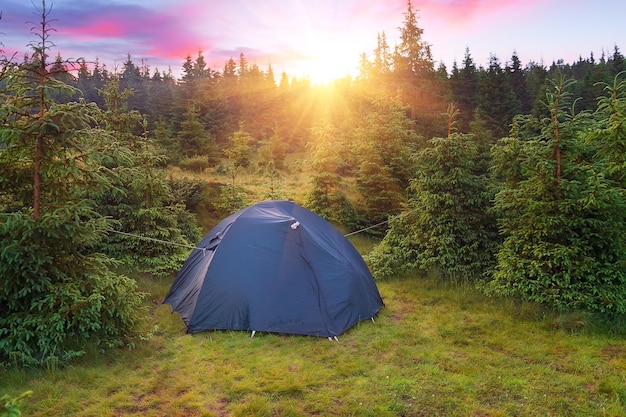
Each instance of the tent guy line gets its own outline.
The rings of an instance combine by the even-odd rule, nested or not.
[[[426,204],[411,210],[392,217],[384,221],[368,227],[349,233],[344,235],[344,237],[347,237],[358,234],[363,232],[383,225],[391,222],[400,218],[408,215],[411,214],[416,211],[424,208],[428,205]]]
[[[206,248],[199,247],[191,245],[182,244],[174,242],[162,240],[134,234],[119,231],[115,230],[110,230],[110,232],[131,237],[135,237],[140,239],[152,241],[165,244],[193,249],[200,250],[204,252]]]
[[[168,241],[158,239],[120,231],[114,230],[110,230],[110,232],[131,237],[135,237],[141,239],[166,244],[198,250],[204,251],[208,250],[206,248],[189,245]],[[390,218],[387,220],[376,224],[344,235],[344,237],[349,237],[383,225],[412,213],[425,207],[426,205],[422,206],[414,209],[400,214]]]

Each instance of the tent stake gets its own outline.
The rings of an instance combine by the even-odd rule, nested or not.
[[[255,335],[256,331],[253,330],[250,337],[253,338]]]

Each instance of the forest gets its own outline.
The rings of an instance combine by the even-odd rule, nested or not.
[[[581,58],[577,62],[523,63],[514,51],[506,61],[492,55],[486,67],[474,61],[468,48],[463,61],[450,68],[436,64],[410,1],[395,46],[388,45],[384,31],[373,40],[373,50],[361,54],[358,74],[322,86],[249,63],[243,54],[218,69],[209,68],[202,53],[185,58],[180,79],[128,57],[117,72],[97,62],[69,61],[54,52],[50,37],[54,34],[48,9],[41,10],[41,24],[32,31],[31,52],[22,59],[1,54],[0,72],[0,366],[66,363],[83,354],[87,342],[105,349],[130,345],[142,312],[143,295],[127,271],[157,277],[174,275],[204,232],[224,216],[262,199],[291,199],[312,210],[348,233],[363,231],[378,242],[364,258],[378,281],[410,270],[435,271],[445,279],[471,283],[487,295],[535,302],[557,311],[588,311],[612,323],[623,323],[626,312],[626,62],[617,45],[611,54]],[[286,179],[298,172],[307,174],[306,189],[286,187]],[[262,190],[251,190],[239,181],[243,175],[256,175],[265,184]]]

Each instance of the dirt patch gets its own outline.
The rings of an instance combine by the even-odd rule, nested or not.
[[[621,345],[615,344],[613,345],[609,345],[601,350],[601,355],[606,359],[617,359],[626,356],[626,345]]]

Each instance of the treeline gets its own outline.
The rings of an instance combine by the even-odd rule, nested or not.
[[[385,32],[378,35],[376,48],[370,54],[362,53],[359,72],[355,77],[337,80],[330,86],[314,86],[308,78],[290,78],[285,72],[277,76],[270,65],[265,71],[241,54],[237,60],[230,58],[221,69],[209,68],[202,52],[182,62],[182,76],[177,79],[168,71],[152,70],[146,62],[134,63],[130,54],[119,71],[109,71],[104,64],[81,61],[71,67],[59,57],[51,69],[55,76],[80,90],[86,100],[104,107],[104,98],[100,92],[111,79],[118,79],[121,90],[133,90],[128,99],[128,108],[147,116],[151,130],[159,134],[163,143],[176,142],[191,134],[188,127],[198,121],[208,136],[199,144],[190,139],[181,149],[185,156],[203,152],[207,141],[222,145],[226,144],[229,136],[244,122],[247,130],[257,142],[267,139],[278,129],[284,141],[298,149],[310,140],[310,128],[320,121],[320,115],[333,112],[338,120],[346,111],[363,112],[362,101],[371,101],[374,95],[400,97],[415,125],[416,133],[425,137],[440,135],[446,130],[440,125],[449,102],[459,110],[457,129],[465,134],[471,132],[473,123],[481,124],[497,138],[508,134],[513,117],[518,114],[532,114],[537,116],[545,112],[545,93],[550,81],[560,77],[577,81],[571,92],[577,98],[576,111],[592,110],[602,92],[601,84],[611,82],[616,75],[626,69],[626,60],[617,45],[609,55],[603,51],[600,57],[590,56],[569,64],[560,59],[548,65],[535,62],[524,64],[515,51],[505,63],[498,56],[492,56],[486,66],[476,63],[468,48],[461,64],[454,62],[451,70],[440,64],[436,69],[430,45],[425,42],[414,11],[410,9],[406,14],[405,24],[401,29],[402,43],[392,48],[387,44]],[[323,93],[331,87],[345,97],[340,108],[329,108],[329,96]]]
[[[201,235],[193,213],[210,210],[220,217],[253,202],[255,198],[293,198],[291,191],[276,187],[276,179],[298,171],[310,173],[308,188],[298,202],[351,231],[381,224],[366,231],[383,239],[366,259],[379,280],[411,267],[477,283],[486,294],[535,301],[562,311],[585,310],[609,319],[623,318],[626,311],[626,195],[625,191],[626,101],[625,61],[617,46],[611,57],[581,59],[575,63],[554,62],[549,68],[533,62],[523,67],[515,54],[504,66],[493,56],[487,68],[475,65],[468,50],[461,67],[437,68],[410,1],[400,31],[400,43],[391,50],[382,33],[372,54],[362,54],[359,74],[322,87],[282,74],[277,83],[271,67],[264,71],[241,55],[238,61],[230,59],[220,71],[209,68],[202,53],[185,61],[181,79],[133,62],[130,55],[119,72],[109,73],[104,66],[66,62],[59,56],[50,63],[49,9],[41,9],[41,25],[33,31],[32,53],[20,63],[4,55],[0,61],[0,244],[0,366],[12,363],[56,365],[83,353],[87,342],[103,347],[130,345],[141,316],[141,296],[134,281],[120,273],[120,267],[159,276],[175,272]],[[224,175],[219,184],[171,177],[168,165]],[[267,193],[251,195],[236,181],[245,169],[267,178]],[[303,158],[289,164],[290,154]]]
[[[51,72],[79,90],[86,101],[106,107],[103,89],[114,80],[122,91],[128,92],[125,98],[127,108],[142,115],[147,122],[147,134],[162,153],[165,163],[196,171],[212,168],[231,176],[230,186],[221,189],[214,205],[216,217],[247,203],[244,190],[237,190],[235,179],[240,169],[256,169],[271,182],[287,168],[284,163],[289,154],[307,153],[311,166],[328,172],[312,178],[312,188],[304,202],[321,214],[354,229],[385,220],[390,215],[399,214],[407,205],[406,190],[415,170],[411,156],[435,137],[446,137],[452,132],[475,135],[484,150],[509,134],[514,116],[524,114],[540,118],[548,116],[546,93],[555,79],[576,80],[567,87],[576,100],[573,109],[576,113],[595,110],[604,85],[626,68],[626,60],[616,45],[610,56],[581,58],[575,63],[554,62],[549,66],[533,62],[524,65],[515,52],[504,64],[493,55],[486,68],[475,63],[468,48],[460,66],[455,62],[450,70],[441,65],[437,68],[429,44],[425,41],[415,11],[409,3],[400,32],[401,43],[391,48],[387,43],[385,33],[378,34],[372,54],[362,53],[359,73],[353,78],[344,78],[324,86],[315,86],[306,78],[290,79],[286,73],[276,76],[271,66],[264,70],[249,62],[242,53],[237,60],[230,58],[221,69],[210,69],[202,52],[182,62],[182,76],[177,80],[169,72],[152,71],[146,63],[135,64],[129,55],[119,72],[109,72],[101,65],[90,66],[82,61],[74,77],[59,56]],[[357,197],[347,201],[340,178],[346,175],[356,178]],[[270,189],[267,197],[288,197]]]

